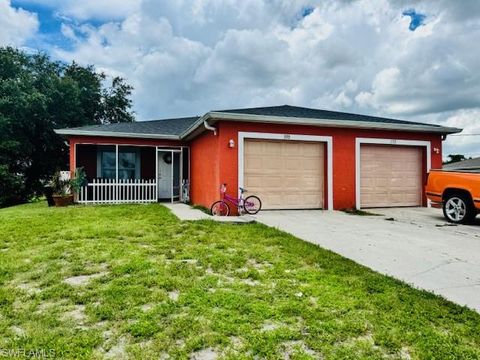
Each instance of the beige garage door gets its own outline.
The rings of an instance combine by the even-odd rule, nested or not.
[[[256,194],[262,199],[263,209],[287,209],[324,208],[324,144],[316,142],[277,141],[257,140],[251,140],[245,140],[244,159],[244,185],[249,193]]]
[[[362,208],[375,207],[412,206],[422,206],[422,151],[420,147],[400,146],[362,145],[360,150],[361,172],[361,182],[360,191]]]

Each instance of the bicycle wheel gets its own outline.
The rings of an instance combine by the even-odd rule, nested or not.
[[[244,208],[247,213],[252,215],[256,214],[261,210],[262,204],[262,203],[259,197],[252,195],[253,196],[248,196],[244,201]]]
[[[220,200],[212,204],[211,209],[211,214],[214,216],[228,216],[230,212],[230,210],[229,205],[225,202]]]

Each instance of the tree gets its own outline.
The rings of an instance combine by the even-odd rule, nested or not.
[[[116,77],[107,85],[107,77],[102,73],[96,72],[94,66],[81,66],[74,62],[69,64],[54,61],[45,54],[28,54],[20,50],[9,47],[0,48],[0,207],[26,201],[31,197],[42,193],[45,182],[56,170],[67,166],[68,148],[63,138],[54,133],[54,129],[106,123],[129,122],[135,121],[131,109],[132,103],[130,99],[132,88],[121,78]]]
[[[466,160],[471,159],[471,157],[469,158],[465,157],[465,155],[461,154],[452,154],[448,155],[448,161],[444,162],[444,164],[448,164],[462,161]]]

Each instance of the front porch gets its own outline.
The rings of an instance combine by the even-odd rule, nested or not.
[[[75,143],[74,148],[74,165],[72,171],[81,167],[85,170],[87,181],[76,196],[77,203],[142,203],[162,201],[175,202],[182,201],[189,202],[189,181],[190,177],[189,150],[188,146],[164,146],[109,144],[87,144]]]

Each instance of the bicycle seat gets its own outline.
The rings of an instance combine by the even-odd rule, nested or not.
[[[247,190],[241,187],[239,187],[241,193],[247,192]]]

